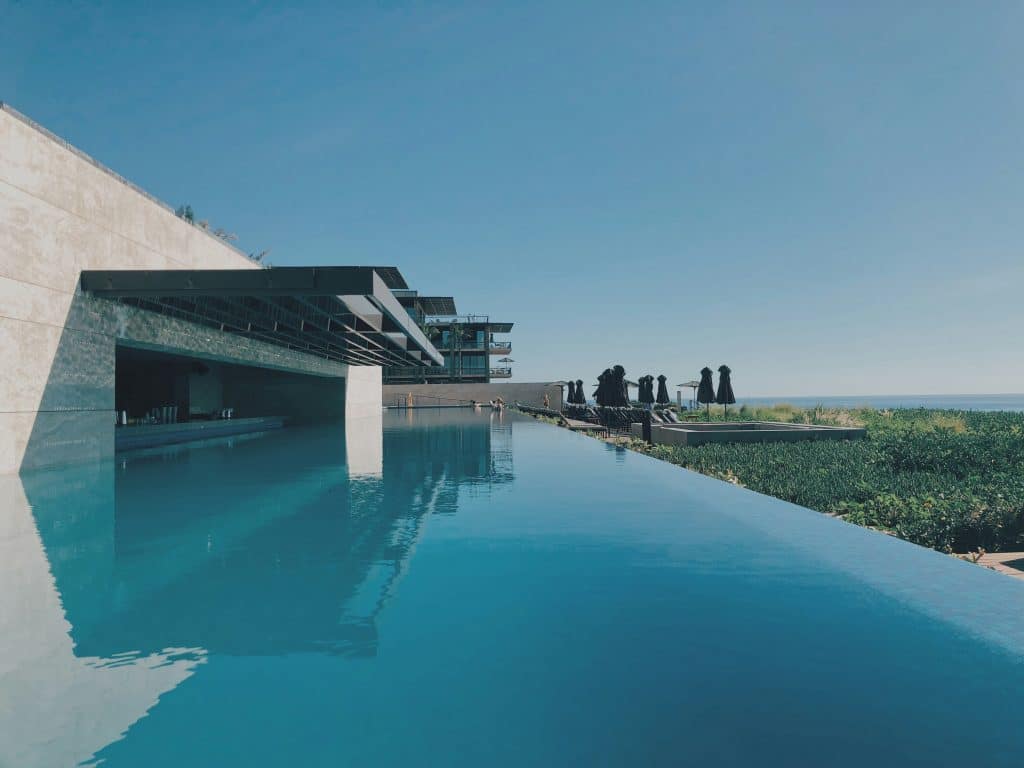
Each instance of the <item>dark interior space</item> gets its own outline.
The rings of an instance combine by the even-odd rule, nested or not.
[[[178,406],[179,421],[188,421],[189,407],[189,377],[194,372],[199,373],[208,367],[198,360],[119,346],[116,351],[115,372],[115,407],[118,412],[126,411],[129,419],[139,419],[151,413],[152,409],[167,406]]]
[[[168,406],[177,408],[175,422],[221,419],[230,411],[231,418],[280,417],[297,424],[322,423],[341,419],[344,414],[344,379],[301,374],[264,368],[218,362],[118,345],[116,352],[115,379],[115,406],[119,414],[125,410],[130,425],[143,422],[157,409],[157,422],[168,421],[161,410]]]

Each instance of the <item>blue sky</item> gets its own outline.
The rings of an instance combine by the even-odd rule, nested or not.
[[[188,201],[200,216],[239,235],[243,250],[269,249],[274,264],[394,264],[424,293],[456,296],[460,310],[512,321],[516,381],[586,378],[617,362],[634,376],[664,372],[675,382],[691,378],[705,365],[730,364],[737,395],[1024,392],[1024,61],[1019,42],[1024,6],[1016,3],[710,3],[308,4],[300,9],[265,9],[253,3],[79,3],[0,2],[0,98],[174,206]]]

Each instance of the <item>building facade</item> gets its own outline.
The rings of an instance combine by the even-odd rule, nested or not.
[[[383,371],[384,384],[446,384],[467,383],[478,384],[507,379],[512,375],[510,355],[512,351],[511,341],[506,337],[512,330],[513,323],[493,321],[489,316],[459,314],[453,297],[422,296],[415,290],[394,290],[394,295],[444,357],[443,366],[437,367],[388,366]]]
[[[279,417],[287,422],[368,416],[380,419],[382,366],[438,366],[444,359],[390,291],[408,288],[397,269],[375,267],[299,268],[265,269],[213,234],[177,216],[172,209],[7,106],[0,103],[0,355],[0,473],[107,458],[115,453],[115,429],[194,422],[203,427],[229,411],[235,418]]]

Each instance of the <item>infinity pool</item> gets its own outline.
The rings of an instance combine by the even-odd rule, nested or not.
[[[411,412],[319,430],[296,430],[122,457],[115,464],[41,473],[0,482],[0,766],[566,766],[712,765],[717,766],[1024,765],[1019,703],[1024,684],[1024,586],[1007,577],[528,419],[448,410]]]

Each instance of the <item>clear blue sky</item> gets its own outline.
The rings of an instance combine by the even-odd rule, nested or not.
[[[309,4],[302,10],[265,10],[253,3],[74,3],[70,6],[0,1],[0,97],[172,205],[188,201],[201,217],[238,234],[244,250],[270,249],[273,264],[396,264],[423,293],[455,295],[460,309],[512,321],[516,380],[587,378],[620,361],[632,377],[664,371],[676,382],[724,362],[731,366],[737,395],[1024,392],[1024,61],[1020,41],[1024,10],[1020,3],[701,3]]]

